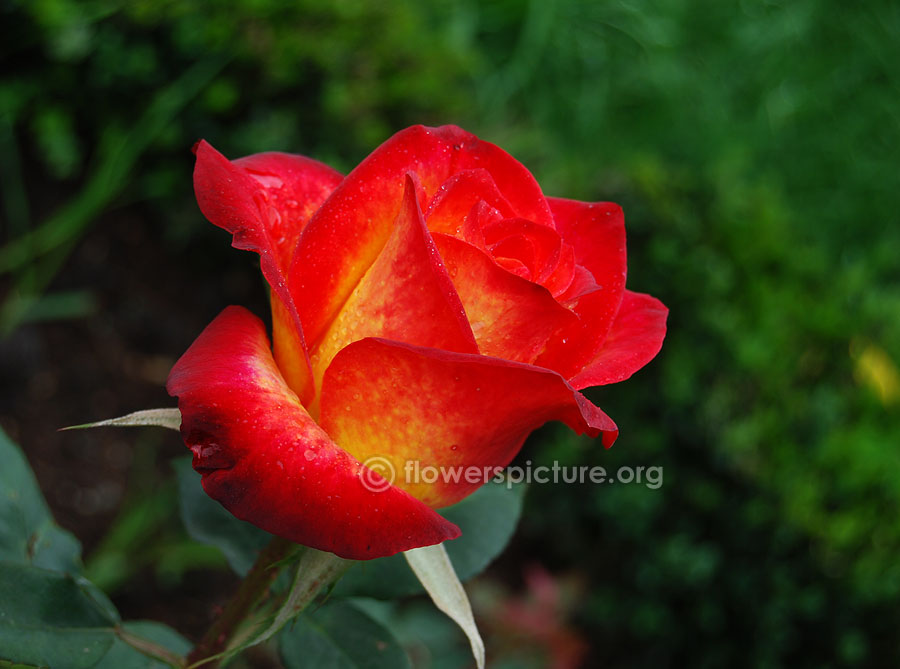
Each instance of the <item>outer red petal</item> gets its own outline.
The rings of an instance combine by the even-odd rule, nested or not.
[[[618,433],[613,421],[551,370],[494,358],[422,348],[384,340],[366,339],[348,346],[337,355],[324,376],[322,404],[322,425],[337,443],[362,461],[375,456],[390,460],[396,472],[395,485],[403,487],[425,503],[437,507],[452,504],[474,491],[514,457],[528,433],[549,420],[562,420],[575,430],[595,436],[603,431],[604,444],[610,446]],[[453,467],[432,482],[427,467]],[[416,481],[416,462],[420,476]],[[466,480],[469,471],[474,480]]]
[[[230,161],[202,139],[195,147],[196,159],[194,174],[194,186],[200,209],[211,222],[234,234],[234,247],[259,253],[264,261],[263,270],[269,283],[275,287],[279,279],[286,279],[293,251],[302,230],[311,216],[343,179],[341,174],[324,164],[302,156],[274,152],[257,154]]]
[[[286,385],[272,357],[262,322],[241,307],[228,307],[204,331],[173,368],[166,386],[170,394],[178,396],[183,438],[194,453],[194,468],[201,473],[204,490],[239,518],[289,540],[352,559],[370,559],[455,538],[460,530],[404,491],[388,485],[379,493],[364,486],[359,471],[369,474],[368,484],[386,483],[337,446],[309,416],[294,393]]]
[[[232,233],[234,248],[254,251],[260,255],[261,269],[273,292],[273,315],[276,355],[291,387],[308,401],[313,393],[307,351],[297,312],[287,286],[287,274],[294,248],[302,230],[311,215],[343,178],[340,173],[321,163],[304,157],[277,153],[258,154],[231,162],[204,140],[194,147],[197,159],[194,172],[194,185],[199,206],[206,217],[214,224]]]
[[[553,332],[578,320],[571,311],[560,305],[544,287],[513,274],[499,265],[485,252],[463,241],[447,235],[436,233],[434,239],[463,304],[481,353],[489,356],[530,363],[535,359]]]
[[[625,380],[655,357],[661,348],[665,335],[668,310],[659,300],[648,295],[626,290],[618,313],[607,338],[597,356],[579,373],[572,378],[571,384],[579,389],[591,386],[603,385]]]
[[[268,231],[269,238],[279,258],[278,264],[285,278],[301,232],[311,217],[343,179],[343,175],[329,166],[304,156],[275,152],[267,152],[252,155],[232,161],[263,187],[272,213],[272,224]]]
[[[304,331],[311,342],[316,342],[380,252],[390,235],[402,199],[404,176],[410,172],[416,175],[422,187],[423,201],[427,202],[448,178],[460,171],[483,168],[489,172],[500,192],[519,216],[552,226],[552,216],[538,185],[525,167],[500,149],[455,126],[432,128],[413,126],[394,135],[352,171],[314,216],[302,235],[290,272],[290,289],[298,305]]]
[[[535,364],[556,370],[569,379],[594,358],[606,338],[621,303],[626,279],[626,255],[624,217],[620,206],[610,203],[587,203],[555,198],[548,198],[556,220],[557,229],[563,240],[574,249],[576,263],[591,272],[598,288],[580,297],[570,294],[565,295],[566,301],[577,298],[572,309],[579,317],[578,321],[555,333]],[[579,281],[579,285],[592,286],[590,281]]]
[[[416,189],[412,179],[407,175],[403,203],[397,216],[391,236],[378,257],[347,300],[311,355],[317,385],[335,354],[351,342],[368,337],[378,337],[401,340],[412,344],[462,352],[478,353],[478,348],[459,297],[423,220],[416,198]]]

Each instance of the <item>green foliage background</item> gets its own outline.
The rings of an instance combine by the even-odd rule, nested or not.
[[[622,437],[610,452],[550,428],[529,442],[522,457],[549,463],[665,466],[663,487],[533,486],[527,497],[515,555],[586,575],[587,585],[575,608],[576,622],[604,666],[890,666],[900,661],[897,630],[900,623],[900,393],[896,360],[900,360],[900,4],[883,0],[853,6],[828,0],[718,2],[711,0],[412,2],[243,0],[231,2],[33,0],[0,4],[0,163],[5,227],[0,267],[10,288],[2,312],[4,330],[34,319],[86,316],[92,307],[90,290],[54,293],[53,277],[102,210],[128,204],[151,210],[173,251],[208,232],[192,201],[188,147],[202,135],[231,157],[273,148],[305,153],[347,170],[394,131],[413,123],[456,123],[506,148],[532,169],[547,194],[621,203],[627,214],[630,288],[653,293],[670,307],[669,335],[660,357],[630,381],[592,394],[621,427]]]

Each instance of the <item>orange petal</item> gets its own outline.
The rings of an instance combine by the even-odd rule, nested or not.
[[[447,235],[438,233],[433,236],[464,307],[481,354],[523,362],[532,362],[554,332],[578,320],[569,310],[559,304],[545,288],[514,274],[500,266],[486,253],[468,243]]]
[[[417,202],[415,186],[411,178],[407,176],[405,195],[391,235],[378,257],[366,273],[313,350],[312,361],[317,385],[335,354],[351,342],[368,337],[381,337],[453,351],[476,353],[478,349],[461,302],[422,218]]]
[[[549,420],[561,420],[578,432],[595,436],[602,432],[605,446],[611,445],[618,431],[612,420],[552,371],[529,365],[475,355],[428,349],[385,340],[367,339],[350,345],[338,354],[324,376],[322,404],[322,425],[337,443],[361,461],[374,457],[388,459],[396,473],[395,484],[434,508],[452,504],[474,491],[511,461],[530,432]],[[430,468],[446,468],[432,479]]]

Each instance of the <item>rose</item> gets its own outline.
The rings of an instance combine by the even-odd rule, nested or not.
[[[204,141],[197,144],[194,180],[199,206],[209,221],[233,233],[233,246],[257,252],[271,291],[274,356],[262,322],[241,307],[227,307],[203,332],[173,368],[166,387],[179,400],[183,435],[206,492],[238,517],[285,538],[348,558],[369,559],[455,538],[461,532],[433,510],[463,499],[482,483],[474,477],[441,477],[430,483],[384,479],[361,463],[376,457],[400,473],[411,460],[425,467],[503,467],[514,457],[528,433],[548,420],[559,420],[610,445],[618,433],[614,422],[577,391],[626,378],[656,355],[664,338],[667,309],[653,297],[625,290],[626,261],[623,216],[618,205],[546,198],[527,169],[499,148],[453,126],[427,129],[418,125],[394,135],[346,177],[309,158],[278,153],[259,154],[230,162]]]

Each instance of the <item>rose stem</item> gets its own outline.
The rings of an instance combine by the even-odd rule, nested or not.
[[[265,593],[281,571],[273,566],[282,560],[299,546],[279,537],[274,537],[267,547],[260,552],[259,556],[236,592],[226,604],[221,614],[214,622],[200,641],[187,657],[187,665],[192,664],[223,651],[240,623],[250,614],[253,608]],[[203,664],[204,668],[213,669],[219,666],[218,659]]]

